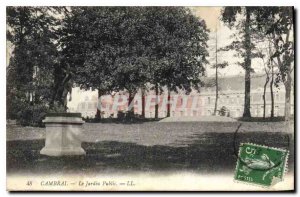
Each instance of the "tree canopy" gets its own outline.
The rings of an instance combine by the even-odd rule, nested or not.
[[[17,118],[31,118],[36,114],[34,114],[31,106],[35,106],[35,110],[46,110],[45,108],[49,104],[51,96],[54,92],[52,79],[53,75],[54,64],[58,62],[57,40],[57,36],[56,28],[58,24],[58,20],[53,16],[60,13],[60,8],[55,9],[51,7],[7,7],[7,39],[12,45],[12,52],[7,69],[7,107],[8,117]],[[23,117],[22,113],[26,113]]]
[[[204,74],[204,66],[207,62],[206,58],[208,54],[207,50],[208,30],[204,22],[192,14],[188,8],[182,7],[7,7],[8,15],[7,21],[8,27],[7,35],[8,39],[13,45],[13,54],[7,70],[9,83],[9,99],[15,93],[19,93],[30,102],[34,96],[34,104],[44,103],[46,108],[55,109],[56,104],[66,109],[66,98],[74,83],[84,89],[96,89],[103,94],[126,90],[132,97],[141,88],[146,88],[148,83],[161,88],[166,85],[170,90],[175,91],[179,88],[190,92],[192,88],[199,90],[201,83],[200,76]]]

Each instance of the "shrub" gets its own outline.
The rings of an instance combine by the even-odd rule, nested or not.
[[[117,120],[121,122],[135,122],[141,119],[141,116],[137,114],[133,114],[135,113],[133,111],[129,111],[123,112],[124,111],[119,111],[117,116]]]
[[[229,116],[229,110],[224,106],[223,105],[219,111],[219,115],[222,116]]]
[[[43,126],[42,120],[44,119],[48,111],[48,107],[45,106],[41,104],[29,105],[31,104],[23,106],[23,107],[17,114],[17,123],[21,124],[23,126]]]

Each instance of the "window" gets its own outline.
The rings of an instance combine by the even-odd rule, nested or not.
[[[211,102],[210,97],[208,97],[208,104],[212,103]]]

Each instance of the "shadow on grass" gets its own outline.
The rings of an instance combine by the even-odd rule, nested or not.
[[[290,134],[282,133],[247,133],[239,134],[234,141],[234,135],[227,133],[208,133],[193,135],[189,143],[182,142],[182,146],[147,146],[131,143],[112,141],[106,141],[95,143],[89,143],[85,142],[81,145],[86,151],[86,156],[75,156],[51,157],[40,155],[39,151],[44,147],[44,140],[16,141],[11,141],[7,142],[7,173],[14,173],[22,172],[27,173],[45,173],[60,172],[64,173],[89,172],[113,171],[117,170],[140,171],[161,171],[186,170],[192,170],[204,172],[215,172],[234,171],[236,162],[236,155],[235,151],[241,142],[250,142],[275,147],[283,148],[293,150],[293,145]],[[289,169],[293,168],[294,155],[292,150],[289,159]]]
[[[265,118],[261,117],[256,117],[246,118],[242,117],[237,119],[238,121],[247,122],[281,122],[285,121],[285,117],[281,116],[277,117],[272,117],[274,118],[268,117]],[[290,120],[293,120],[294,119],[293,115],[291,118],[290,116]]]
[[[149,122],[158,122],[165,118],[130,118],[126,119],[114,118],[105,118],[99,119],[91,118],[93,119],[83,117],[83,120],[88,123],[94,123],[111,124],[111,123],[118,124],[141,124]]]

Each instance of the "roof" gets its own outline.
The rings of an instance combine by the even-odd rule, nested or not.
[[[245,80],[244,76],[239,75],[237,76],[219,77],[218,79],[219,89],[222,90],[229,90],[227,89],[234,90],[244,90],[245,86]],[[253,74],[251,77],[251,89],[263,88],[264,84],[265,84],[266,76],[264,75]],[[204,88],[210,88],[215,87],[215,78],[211,77],[204,79]],[[276,77],[275,75],[274,79]]]

